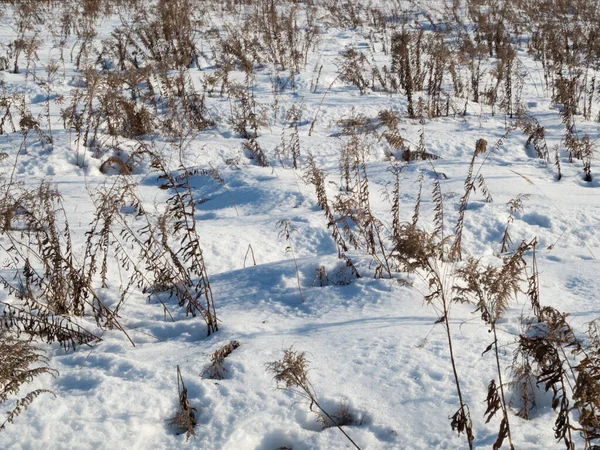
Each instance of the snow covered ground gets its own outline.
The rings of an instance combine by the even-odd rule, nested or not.
[[[421,120],[408,118],[405,93],[366,88],[366,93],[338,78],[341,52],[354,47],[381,66],[392,62],[379,38],[369,39],[370,28],[321,26],[317,44],[295,78],[295,87],[273,93],[274,70],[267,64],[254,72],[250,85],[264,120],[257,138],[271,165],[263,168],[249,157],[229,120],[233,102],[226,96],[206,95],[206,108],[215,125],[187,137],[180,157],[189,169],[216,169],[223,182],[192,172],[188,179],[196,201],[195,219],[219,320],[219,330],[208,337],[202,317],[187,315],[174,298],[161,297],[174,320],[165,315],[163,304],[136,288],[129,289],[119,310],[119,322],[130,338],[117,328],[100,330],[90,313],[74,320],[102,339],[66,352],[59,344],[38,343],[59,375],[41,375],[22,390],[51,389],[57,396],[42,395],[0,433],[0,449],[165,449],[180,448],[250,450],[354,448],[336,427],[324,428],[301,395],[279,388],[266,365],[282,358],[285,349],[304,352],[309,364],[308,377],[324,409],[333,413],[345,404],[355,423],[342,427],[361,449],[467,449],[466,437],[451,430],[449,417],[457,411],[458,403],[445,329],[438,310],[423,299],[428,287],[414,274],[393,272],[393,277],[376,277],[376,264],[362,248],[348,250],[362,277],[345,284],[320,285],[316,271],[323,266],[331,278],[344,265],[312,185],[305,182],[309,151],[327,176],[326,187],[331,201],[341,191],[340,150],[348,140],[339,121],[361,115],[374,120],[384,108],[400,113],[399,131],[414,151],[422,134],[427,150],[439,160],[402,162],[400,153],[371,133],[360,144],[370,146],[366,166],[372,211],[386,225],[381,234],[388,237],[393,220],[388,196],[394,181],[390,158],[403,167],[400,177],[400,218],[410,222],[422,179],[419,225],[432,231],[436,206],[431,194],[436,177],[443,192],[446,234],[453,233],[476,140],[487,139],[488,153],[478,157],[474,169],[483,176],[494,201],[487,203],[480,189],[472,194],[465,215],[462,252],[488,262],[500,262],[501,242],[509,215],[508,201],[523,195],[524,205],[509,226],[513,252],[520,242],[536,239],[542,304],[570,314],[568,321],[580,337],[600,314],[598,263],[600,249],[598,181],[584,182],[580,160],[570,164],[563,142],[564,126],[545,86],[540,66],[521,46],[516,55],[524,73],[522,104],[546,129],[548,149],[560,144],[562,177],[558,181],[554,164],[538,158],[526,142],[528,137],[499,108],[468,101],[465,113]],[[21,100],[47,133],[46,108],[49,104],[53,144],[42,143],[35,131],[29,131],[25,147],[19,126],[0,135],[0,151],[7,154],[0,167],[3,179],[31,188],[46,180],[57,187],[68,218],[75,258],[81,260],[95,210],[92,196],[126,177],[117,173],[102,173],[99,168],[113,152],[95,157],[62,122],[61,111],[77,91],[79,72],[66,51],[64,63],[48,83],[45,68],[59,53],[50,37],[38,48],[38,68],[0,72],[3,92]],[[494,352],[484,352],[493,339],[474,304],[453,304],[449,319],[463,395],[473,420],[474,448],[492,448],[498,433],[500,413],[486,424],[484,415],[489,381],[497,377]],[[518,449],[565,448],[554,436],[552,398],[540,385],[530,421],[516,417],[517,407],[509,408],[513,444]],[[506,383],[524,315],[530,314],[529,300],[520,292],[498,324],[500,358]],[[172,191],[160,189],[161,181],[145,159],[127,177],[152,217],[163,208]],[[197,416],[196,436],[188,439],[169,423],[179,409],[177,375],[178,365]],[[106,287],[95,278],[95,292],[110,308],[119,304],[129,271],[110,257]],[[118,138],[118,147],[131,149],[141,142],[161,150],[173,171],[181,162],[167,137],[147,135],[138,139]],[[300,168],[292,169],[289,156],[279,157],[282,136],[288,141],[294,132],[285,113],[299,111]],[[215,381],[202,376],[214,351],[233,340],[241,345],[225,359],[226,378]],[[199,93],[208,75],[218,71],[209,55],[187,72]],[[95,52],[121,21],[115,14],[98,20]],[[5,48],[17,35],[10,7],[3,16],[0,35]],[[598,124],[576,115],[578,134],[598,138]],[[222,18],[215,12],[205,25],[220,26],[239,17]],[[293,226],[288,241],[281,233],[281,220]],[[7,290],[0,290],[0,301],[17,304]],[[229,75],[243,85],[246,77],[238,68]],[[5,260],[10,246],[6,236],[0,236]],[[11,262],[3,264],[2,277],[11,278]],[[81,44],[72,35],[64,48]],[[597,160],[594,153],[591,166],[594,177]],[[51,24],[39,24],[38,30],[48,30]],[[507,401],[513,395],[507,384]]]

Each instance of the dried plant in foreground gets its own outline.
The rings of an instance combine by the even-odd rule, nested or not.
[[[313,387],[308,378],[308,361],[306,360],[304,352],[298,353],[291,348],[284,350],[284,356],[282,360],[272,362],[267,364],[267,371],[274,375],[274,379],[280,388],[299,395],[310,401],[309,409],[320,417],[322,422],[327,421],[338,428],[356,449],[361,449],[341,427],[341,424],[320,405]],[[316,411],[312,408],[316,406]]]
[[[27,295],[30,304],[25,304],[23,309],[8,303],[0,301],[0,333],[11,332],[18,336],[23,333],[41,340],[49,344],[57,341],[66,352],[80,345],[87,345],[103,340],[76,323],[69,317],[53,314],[50,310],[39,303],[33,301],[30,294]],[[5,283],[0,279],[0,286]]]
[[[56,375],[57,371],[47,366],[47,359],[28,341],[15,338],[5,331],[0,330],[0,405],[4,406],[9,400],[9,396],[18,394],[22,386],[32,381],[40,375],[46,374]],[[28,393],[23,397],[17,400],[11,410],[7,412],[7,417],[0,425],[0,430],[4,429],[7,423],[13,423],[16,417],[26,410],[36,397],[44,393],[54,394],[51,390],[37,389]]]
[[[502,417],[497,439],[493,446],[494,450],[501,448],[504,441],[507,437],[510,449],[514,449],[501,367],[497,323],[508,310],[511,297],[517,294],[526,266],[523,254],[533,248],[534,242],[529,243],[522,243],[512,256],[504,258],[502,266],[489,265],[485,266],[478,259],[470,258],[464,266],[457,269],[456,273],[459,277],[460,283],[454,287],[457,296],[454,300],[465,302],[470,301],[477,305],[477,310],[493,335],[493,342],[487,346],[483,354],[493,349],[494,351],[498,381],[492,379],[488,385],[487,408],[485,414],[487,424],[497,412],[501,411]]]
[[[170,419],[169,426],[171,427],[175,425],[178,427],[178,434],[186,433],[186,442],[190,436],[196,436],[194,428],[197,424],[195,414],[196,408],[192,407],[190,403],[189,404],[187,389],[184,383],[179,366],[177,366],[178,389],[179,395],[179,407],[180,409],[172,419]]]
[[[531,304],[532,317],[523,320],[524,330],[520,335],[512,366],[513,386],[521,404],[519,415],[528,419],[530,411],[536,406],[533,385],[542,386],[546,392],[552,392],[552,407],[556,414],[553,429],[555,438],[571,450],[575,448],[575,432],[579,433],[585,444],[583,448],[593,450],[600,448],[600,354],[600,343],[597,320],[588,324],[587,339],[581,338],[567,321],[569,314],[565,314],[550,306],[542,306],[540,302],[539,275],[536,259],[534,241],[532,256],[531,273],[529,277],[527,294]]]
[[[436,309],[440,317],[436,322],[444,326],[446,333],[450,358],[459,404],[458,410],[450,417],[452,430],[458,431],[459,436],[463,431],[466,435],[469,448],[472,449],[474,438],[469,408],[464,399],[461,388],[461,384],[456,365],[456,357],[450,324],[450,315],[452,304],[459,300],[453,295],[455,290],[450,287],[449,280],[453,279],[455,268],[452,257],[452,248],[449,247],[448,238],[442,238],[436,233],[432,234],[417,228],[416,223],[404,223],[395,230],[394,243],[395,247],[393,255],[396,259],[399,267],[409,273],[415,273],[429,288],[429,294],[425,295],[425,301]]]
[[[211,357],[211,365],[206,368],[201,374],[203,378],[207,378],[216,380],[220,380],[224,379],[225,374],[227,371],[224,365],[224,359],[232,353],[236,349],[241,345],[238,341],[231,341],[214,352]]]

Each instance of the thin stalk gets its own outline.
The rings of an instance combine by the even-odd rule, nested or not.
[[[507,435],[509,443],[511,450],[514,450],[514,446],[512,440],[511,432],[507,410],[503,385],[500,362],[499,358],[498,345],[497,333],[496,331],[495,322],[491,322],[491,328],[493,333],[494,339],[495,356],[499,381],[499,387],[501,395],[502,408],[504,417],[507,427]]]
[[[463,400],[461,389],[455,361],[454,352],[450,328],[448,303],[444,286],[437,271],[432,266],[432,272],[435,278],[436,283],[440,289],[439,294],[442,302],[443,314],[443,319],[446,331],[449,350],[451,363],[461,411],[464,418],[468,420],[465,426],[469,448],[471,450],[474,448],[472,443],[474,439],[472,432],[471,426],[469,423],[470,419],[468,419],[469,415],[468,409]]]

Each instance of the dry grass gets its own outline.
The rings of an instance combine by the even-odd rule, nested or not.
[[[219,380],[224,379],[227,371],[224,365],[225,358],[229,356],[232,352],[240,346],[239,341],[232,341],[216,350],[211,356],[211,364],[201,372],[201,377],[210,379]]]
[[[489,203],[493,198],[480,169],[516,126],[522,130],[539,158],[549,162],[548,129],[525,112],[522,100],[524,73],[517,52],[525,35],[528,53],[542,66],[543,88],[560,110],[564,131],[561,143],[552,149],[560,180],[560,148],[568,150],[569,162],[582,164],[582,179],[590,183],[596,142],[578,131],[579,116],[591,121],[598,105],[599,12],[589,0],[547,0],[447,2],[443,12],[451,23],[439,24],[424,10],[421,23],[410,21],[410,12],[395,8],[393,14],[355,2],[208,2],[196,0],[157,0],[153,9],[146,0],[22,1],[1,1],[2,12],[11,14],[16,35],[0,59],[0,67],[44,86],[46,101],[43,113],[35,117],[22,94],[10,94],[0,85],[0,134],[21,132],[24,153],[34,142],[50,150],[54,142],[50,108],[60,108],[65,130],[72,134],[78,166],[87,166],[90,157],[101,159],[100,172],[116,174],[114,185],[93,194],[95,213],[82,255],[73,250],[72,234],[59,191],[47,182],[27,189],[10,180],[1,179],[0,233],[8,242],[9,269],[17,275],[0,281],[15,302],[0,302],[0,373],[4,379],[1,403],[38,375],[53,372],[28,341],[9,337],[8,331],[49,342],[58,341],[66,350],[99,339],[70,318],[92,314],[100,328],[121,328],[118,313],[130,290],[139,288],[160,302],[172,320],[167,298],[174,298],[188,315],[202,317],[210,334],[218,331],[219,323],[197,224],[193,176],[208,176],[226,185],[217,171],[191,172],[184,163],[184,145],[197,134],[217,125],[230,125],[248,159],[265,168],[273,164],[261,135],[277,118],[276,107],[257,102],[254,89],[261,71],[270,70],[275,105],[283,91],[296,89],[296,75],[305,69],[320,39],[319,26],[363,28],[368,47],[347,49],[336,61],[337,73],[320,103],[339,81],[357,89],[361,95],[378,89],[406,97],[406,111],[382,110],[374,119],[358,114],[340,120],[339,191],[328,192],[329,182],[310,152],[301,152],[300,112],[292,110],[276,154],[283,167],[304,168],[306,181],[311,184],[343,265],[340,276],[319,268],[313,284],[348,283],[361,276],[353,259],[369,259],[376,277],[397,278],[400,272],[416,273],[429,288],[425,298],[439,313],[438,323],[445,328],[459,407],[450,417],[452,429],[466,434],[468,447],[473,447],[474,431],[452,341],[451,305],[456,302],[472,303],[494,338],[486,350],[495,353],[497,379],[488,383],[486,422],[501,414],[495,449],[512,440],[513,427],[498,350],[498,331],[515,293],[524,290],[531,300],[531,313],[517,342],[513,365],[513,385],[520,398],[519,416],[527,418],[535,406],[535,384],[552,393],[557,416],[554,426],[555,437],[572,449],[575,433],[581,433],[591,450],[600,439],[600,340],[597,322],[590,323],[585,342],[569,325],[566,313],[541,305],[535,253],[527,278],[524,261],[535,248],[535,241],[513,248],[509,226],[523,206],[524,195],[511,200],[500,252],[505,257],[488,266],[464,252],[462,241],[470,197],[478,189]],[[476,141],[454,224],[448,224],[440,178],[433,165],[438,156],[426,149],[424,120],[466,113],[472,102],[488,105],[492,113],[519,119],[492,148],[484,138]],[[325,423],[341,426],[352,422],[347,406],[330,415],[322,409],[310,383],[305,355],[290,349],[267,367],[280,385],[307,398]],[[422,178],[410,221],[402,221],[400,175],[405,165],[428,162],[436,176],[430,191],[434,207],[433,232],[423,226],[422,209],[429,184]],[[390,225],[373,212],[368,172],[369,148],[384,143],[391,161]],[[131,175],[146,157],[169,195],[166,207],[153,213],[144,210]],[[116,262],[123,267],[122,296],[116,307],[107,307],[95,292],[95,285],[108,286],[108,265]],[[197,422],[178,366],[179,412],[170,422],[190,437]],[[71,37],[75,40],[70,57],[79,74],[70,97],[53,96],[53,80],[65,75]],[[236,340],[217,350],[203,376],[220,380],[225,374],[224,359],[240,344]],[[47,65],[45,78],[39,78],[41,37],[50,32],[58,58]],[[122,17],[121,25],[103,40],[98,39],[98,23],[113,13]],[[411,148],[401,126],[414,118],[422,123],[419,143]],[[230,105],[230,114],[213,118],[207,99],[221,95]],[[6,421],[10,422],[45,390],[38,390],[19,399]],[[202,64],[214,67],[198,89],[188,71]],[[167,153],[180,163],[174,171],[154,143],[164,137],[173,143]],[[138,144],[131,156],[106,154],[124,140]],[[280,228],[294,260],[290,223],[283,221]],[[317,93],[322,66],[316,63],[310,90]],[[226,16],[222,28],[213,27],[210,15]],[[373,56],[376,43],[387,57],[383,64]],[[121,211],[126,205],[135,211],[135,221]],[[243,72],[244,82],[233,82],[235,70]],[[312,133],[318,118],[319,104],[308,134]],[[298,287],[303,300],[299,269],[296,263]],[[9,154],[0,153],[2,165]]]
[[[0,405],[10,407],[7,413],[7,417],[0,425],[0,431],[5,428],[8,423],[12,424],[18,416],[24,412],[39,395],[46,393],[54,395],[52,391],[45,389],[37,389],[16,400],[11,399],[18,394],[24,385],[28,384],[41,375],[46,374],[55,376],[59,373],[47,366],[47,360],[40,351],[33,346],[30,341],[16,338],[0,327]]]
[[[179,410],[173,418],[169,422],[169,427],[177,426],[178,430],[178,434],[186,433],[186,441],[192,436],[196,436],[195,428],[197,424],[196,416],[195,414],[196,408],[192,407],[189,401],[187,389],[183,380],[179,366],[177,366],[177,377],[179,405]]]
[[[355,449],[361,449],[342,428],[342,424],[338,423],[334,417],[324,410],[319,401],[313,387],[308,378],[308,370],[309,364],[303,352],[299,353],[290,348],[284,351],[284,355],[282,360],[272,362],[267,365],[267,371],[273,374],[275,380],[281,388],[297,394],[303,397],[310,402],[309,409],[317,414],[317,416],[323,424],[331,424],[339,429]],[[341,417],[347,419],[347,415]]]

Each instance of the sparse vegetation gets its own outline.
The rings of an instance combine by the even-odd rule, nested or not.
[[[16,418],[25,411],[36,398],[44,393],[54,395],[52,391],[45,389],[35,389],[13,402],[9,402],[9,397],[20,393],[22,386],[31,382],[42,374],[59,375],[56,371],[47,366],[47,359],[27,340],[16,338],[4,329],[0,329],[0,405],[10,407],[6,418],[0,425],[0,430],[4,429],[6,425],[14,423]]]
[[[146,339],[192,342],[207,353],[224,328],[234,337],[243,332],[251,350],[254,337],[278,329],[278,320],[320,320],[319,324],[294,325],[285,331],[319,335],[326,314],[348,313],[347,326],[363,320],[375,304],[402,325],[404,311],[389,310],[402,289],[424,298],[435,329],[442,328],[443,356],[451,374],[446,402],[455,401],[444,436],[455,430],[469,449],[492,441],[494,449],[519,447],[521,419],[531,419],[545,392],[556,415],[549,433],[567,449],[600,447],[600,332],[591,307],[572,320],[567,309],[594,295],[571,287],[581,279],[553,280],[537,267],[541,247],[550,252],[562,244],[569,257],[543,260],[568,265],[567,272],[587,260],[572,249],[580,247],[595,260],[595,178],[597,123],[600,119],[600,9],[588,0],[479,0],[440,2],[381,0],[371,2],[260,0],[0,0],[0,18],[6,31],[0,39],[0,405],[8,408],[2,432],[42,394],[54,391],[40,387],[22,395],[28,384],[60,375],[51,367],[85,366],[90,355],[75,363],[61,362],[54,347],[76,355],[82,345],[101,350],[106,340],[123,340],[129,346],[148,345]],[[338,427],[347,443],[360,447],[342,428],[360,422],[345,402],[327,412],[310,382],[305,354],[288,348],[281,360],[266,364],[280,387],[306,399],[323,427]],[[202,434],[178,365],[179,410],[168,424],[188,437]],[[229,384],[224,360],[241,344],[233,340],[214,351],[199,377]],[[564,307],[557,301],[542,303],[542,288],[572,290]],[[558,184],[574,201],[565,214],[554,200]],[[397,397],[410,380],[401,380],[379,388]],[[390,363],[373,356],[366,365],[357,355],[351,370]],[[240,329],[235,326],[247,307],[261,311]],[[278,271],[286,261],[294,267],[293,287]],[[238,303],[229,286],[236,283],[245,301]],[[364,320],[365,333],[378,334],[371,324],[382,320]],[[523,293],[530,300],[526,308],[514,304]],[[493,363],[473,362],[480,352]],[[498,420],[491,439],[486,424]],[[266,438],[246,445],[270,446]],[[406,345],[400,332],[395,345]],[[206,397],[226,394],[206,390]],[[238,376],[257,376],[249,369]]]
[[[239,341],[231,341],[231,342],[223,346],[215,351],[211,356],[211,364],[207,368],[203,370],[202,375],[205,378],[220,380],[224,378],[227,371],[224,365],[225,358],[229,356],[232,352],[240,346]]]
[[[186,441],[192,436],[196,436],[195,428],[197,424],[196,413],[195,414],[196,408],[191,406],[188,397],[188,392],[182,377],[179,366],[177,366],[177,377],[179,405],[179,410],[174,417],[169,421],[169,427],[178,426],[178,433],[186,433]]]
[[[348,424],[348,416],[347,412],[336,418],[329,414],[320,404],[317,395],[308,378],[308,362],[303,352],[299,353],[291,348],[284,351],[284,356],[282,360],[272,362],[267,364],[267,370],[271,373],[281,389],[291,391],[305,398],[309,403],[309,409],[317,415],[319,421],[325,425],[331,424],[339,429],[355,449],[361,449],[341,427]],[[338,422],[340,419],[342,423]]]

